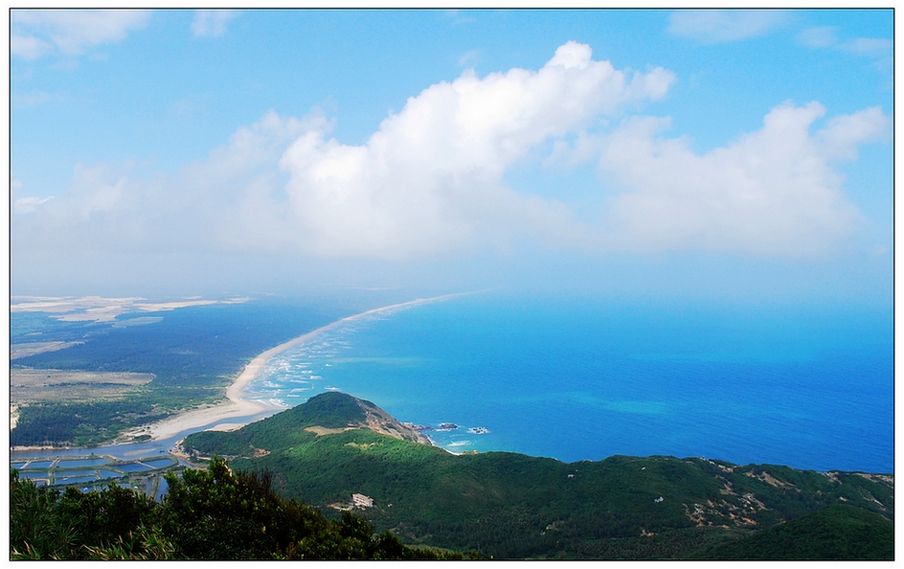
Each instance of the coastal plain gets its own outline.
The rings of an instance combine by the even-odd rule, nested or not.
[[[45,369],[11,369],[9,390],[11,422],[10,429],[14,429],[18,418],[18,410],[21,406],[37,402],[71,403],[76,402],[82,403],[126,398],[132,392],[153,380],[153,374],[125,372],[91,372]]]
[[[765,462],[821,470],[840,469],[890,473],[891,408],[886,394],[892,375],[880,318],[870,314],[806,312],[780,316],[796,327],[774,327],[776,315],[741,312],[736,308],[637,307],[567,301],[525,304],[493,293],[407,299],[399,292],[355,292],[344,298],[259,298],[240,303],[206,303],[158,312],[132,311],[111,321],[58,320],[59,313],[12,312],[11,347],[35,342],[62,343],[70,347],[12,359],[11,371],[41,370],[151,374],[154,379],[117,397],[92,401],[33,400],[22,407],[10,442],[15,446],[82,446],[113,441],[165,439],[182,431],[201,428],[232,429],[297,404],[318,393],[338,389],[385,403],[397,416],[417,424],[457,423],[462,429],[431,432],[438,444],[455,452],[505,450],[569,460],[594,459],[612,455],[703,454],[733,461]],[[857,347],[843,351],[836,347],[848,330],[860,330]],[[829,417],[851,426],[828,437]],[[172,306],[174,298],[146,303]]]
[[[869,535],[851,534],[852,549],[840,551],[820,541],[812,551],[794,550],[802,558],[888,558],[895,481],[892,473],[800,470],[773,464],[739,464],[697,456],[611,456],[602,460],[565,461],[513,452],[474,452],[469,442],[506,430],[486,414],[490,428],[456,417],[403,424],[372,403],[339,393],[305,368],[305,382],[326,391],[293,408],[248,389],[258,380],[271,381],[274,366],[288,369],[323,352],[324,371],[372,366],[416,371],[432,358],[417,354],[405,358],[363,351],[359,357],[345,357],[336,349],[372,329],[384,334],[394,322],[408,334],[425,335],[413,322],[443,326],[441,307],[461,295],[445,295],[372,307],[349,304],[311,310],[311,303],[201,303],[154,312],[120,313],[114,320],[63,319],[33,311],[14,312],[13,344],[33,344],[35,338],[62,348],[16,356],[12,368],[16,408],[10,434],[25,477],[50,486],[89,490],[109,481],[162,492],[161,475],[168,470],[204,467],[212,456],[223,456],[237,470],[272,472],[278,493],[310,503],[330,517],[351,508],[380,530],[390,530],[409,544],[474,551],[497,558],[594,559],[760,559],[748,546],[763,540],[762,550],[782,558],[774,543],[786,532],[809,532],[817,526],[841,532],[849,524],[868,529]],[[606,401],[608,411],[643,417],[653,408],[660,415],[667,406]],[[138,458],[142,465],[167,454],[170,460],[158,470],[136,476],[125,471]],[[114,467],[62,468],[67,461],[96,460],[94,452]],[[455,314],[487,314],[484,301],[474,302]],[[439,448],[427,437],[460,436]],[[587,400],[572,393],[572,406]],[[445,353],[455,353],[455,346],[444,343]]]
[[[458,297],[460,293],[400,302],[395,302],[353,313],[334,301],[331,308],[321,309],[306,302],[300,306],[285,302],[269,305],[259,302],[246,306],[247,298],[149,301],[143,298],[58,297],[15,297],[11,309],[11,426],[13,447],[95,444],[114,441],[161,440],[198,427],[231,430],[285,408],[267,400],[247,398],[244,391],[273,356],[304,343],[333,328],[371,315],[386,314],[425,303]],[[102,422],[91,424],[81,419],[78,404],[107,407],[113,399],[120,401],[116,409],[110,408]],[[61,423],[60,416],[70,419],[63,429],[47,427]]]
[[[223,402],[227,387],[233,383],[253,357],[277,345],[347,315],[346,308],[334,306],[324,309],[311,304],[257,302],[252,308],[241,299],[162,299],[158,300],[85,298],[15,298],[11,307],[11,374],[23,388],[15,390],[11,403],[16,407],[16,427],[11,430],[11,446],[81,446],[107,443],[131,433],[146,439],[134,430],[193,409],[218,408],[208,416],[236,413],[235,403]],[[143,384],[125,383],[121,379],[142,377]],[[42,390],[29,390],[43,374]]]
[[[251,399],[246,396],[245,390],[251,381],[255,380],[272,357],[305,342],[311,341],[321,334],[335,327],[367,316],[395,311],[429,302],[434,302],[461,296],[453,294],[398,303],[365,311],[354,315],[345,317],[285,342],[260,354],[250,361],[226,390],[225,394],[227,401],[220,405],[186,411],[141,429],[129,435],[148,435],[153,440],[167,439],[193,428],[211,425],[213,430],[230,430],[243,426],[248,422],[242,420],[252,417],[260,418],[263,414],[272,414],[284,408],[269,402]],[[220,424],[228,419],[229,423]]]

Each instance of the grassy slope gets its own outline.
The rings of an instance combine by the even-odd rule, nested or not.
[[[633,558],[732,557],[740,554],[724,545],[746,537],[765,535],[760,530],[793,519],[805,528],[823,518],[807,518],[824,507],[844,503],[871,511],[883,519],[893,517],[893,483],[846,472],[831,476],[779,466],[738,466],[695,458],[615,456],[602,461],[567,464],[554,460],[500,452],[454,456],[440,449],[395,439],[360,428],[319,437],[303,429],[308,426],[340,427],[360,421],[360,409],[349,395],[323,394],[300,406],[233,433],[201,433],[188,438],[185,445],[207,453],[235,456],[231,463],[238,468],[274,471],[276,487],[286,496],[317,505],[348,501],[351,493],[359,492],[375,498],[375,507],[363,513],[380,529],[391,529],[410,542],[467,550],[475,549],[498,558],[545,557]],[[858,551],[885,551],[885,534],[866,532]],[[801,551],[825,551],[816,546]]]

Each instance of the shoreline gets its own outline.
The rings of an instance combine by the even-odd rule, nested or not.
[[[133,437],[140,435],[150,435],[150,440],[155,441],[171,438],[186,430],[209,425],[209,430],[230,430],[239,428],[251,422],[250,418],[269,412],[275,413],[285,409],[284,407],[243,398],[244,389],[256,378],[267,363],[273,356],[296,346],[340,325],[366,316],[448,299],[474,293],[464,292],[419,299],[372,309],[343,318],[304,334],[263,352],[250,361],[226,390],[227,401],[214,406],[186,411],[143,427],[128,434]],[[232,421],[232,419],[249,419],[246,421]]]

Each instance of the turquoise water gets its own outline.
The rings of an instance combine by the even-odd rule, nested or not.
[[[376,403],[400,420],[433,428],[425,432],[438,444],[454,452],[504,450],[571,461],[601,459],[614,454],[704,456],[739,463],[774,463],[809,469],[893,472],[893,353],[891,312],[791,306],[743,307],[700,305],[660,305],[579,300],[530,302],[484,294],[425,304],[362,318],[336,328],[274,358],[248,391],[252,397],[292,406],[327,390],[339,390]],[[440,423],[455,423],[457,430],[441,429]]]

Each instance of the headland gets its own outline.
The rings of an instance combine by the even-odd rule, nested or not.
[[[209,430],[232,430],[256,420],[283,410],[283,407],[267,402],[245,398],[245,389],[262,371],[271,358],[278,354],[311,340],[320,335],[341,325],[370,315],[390,312],[423,304],[446,300],[473,293],[464,292],[419,299],[385,306],[369,310],[343,318],[304,334],[261,353],[250,361],[227,389],[225,393],[227,400],[218,405],[189,410],[131,432],[128,436],[149,435],[154,441],[173,437],[184,431],[210,425]]]

